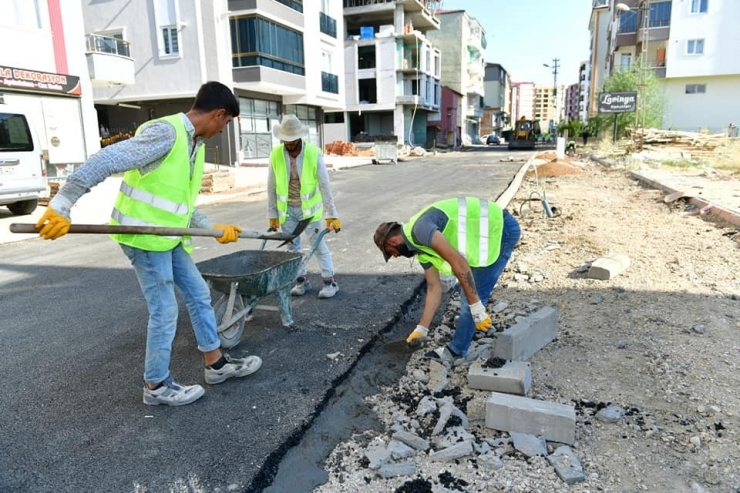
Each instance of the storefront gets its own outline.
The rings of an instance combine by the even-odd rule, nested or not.
[[[0,66],[0,102],[11,105],[24,111],[39,136],[47,162],[47,176],[64,176],[73,170],[75,165],[83,163],[87,157],[81,105],[81,89],[79,77],[70,75],[35,71],[12,67]]]

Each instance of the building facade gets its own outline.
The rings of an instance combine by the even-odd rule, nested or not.
[[[436,127],[430,124],[430,115],[439,113],[441,98],[441,64],[440,53],[426,36],[428,32],[439,29],[440,23],[433,11],[437,3],[424,0],[400,1],[366,0],[343,0],[343,12],[346,29],[343,35],[343,50],[344,70],[343,75],[344,111],[327,114],[327,132],[333,140],[360,142],[373,141],[376,136],[395,135],[399,143],[424,146],[435,136],[427,134]]]
[[[93,101],[93,92],[88,70],[81,3],[58,0],[27,0],[3,3],[3,14],[0,18],[0,111],[3,103],[19,108],[30,117],[41,142],[43,153],[47,162],[47,176],[63,176],[100,148],[97,121]]]
[[[523,117],[526,119],[535,119],[535,84],[532,82],[512,82],[511,101],[511,115],[515,121]]]
[[[589,117],[596,114],[598,93],[602,90],[604,82],[608,73],[607,59],[608,53],[609,30],[613,8],[614,0],[593,0],[591,17],[589,21],[590,39],[590,53],[587,70],[588,74],[587,113]]]
[[[508,127],[510,123],[511,107],[511,78],[509,73],[499,64],[491,63],[487,63],[485,68],[484,83],[484,116],[481,122],[481,135],[495,134],[500,136],[500,132]]]
[[[442,29],[429,33],[430,38],[440,50],[443,62],[442,67],[442,84],[463,95],[462,107],[466,109],[458,113],[458,125],[462,130],[463,143],[480,143],[480,125],[483,117],[485,104],[484,99],[485,51],[487,45],[485,31],[477,19],[473,18],[464,10],[438,11]]]
[[[589,86],[590,80],[590,65],[589,61],[582,61],[579,67],[579,80],[578,84],[579,88],[578,106],[579,118],[582,122],[587,122],[589,117],[589,98],[590,90]]]
[[[112,134],[131,131],[146,121],[173,113],[187,111],[200,85],[208,80],[217,80],[231,87],[239,99],[241,115],[220,134],[206,143],[207,162],[235,165],[255,159],[265,159],[277,142],[272,135],[271,128],[285,114],[294,113],[310,128],[309,140],[320,146],[323,142],[324,111],[343,107],[343,87],[339,76],[343,71],[342,41],[343,31],[341,0],[312,2],[265,0],[156,0],[145,2],[111,0],[106,2],[86,2],[84,9],[85,28],[89,39],[111,40],[107,45],[126,44],[128,57],[109,53],[107,64],[94,71],[93,80],[96,107],[101,124]],[[306,63],[308,53],[315,53],[317,63]],[[133,67],[119,62],[128,58]],[[136,77],[128,76],[131,68]]]
[[[630,10],[623,10],[613,6],[611,12],[612,21],[609,51],[607,59],[610,72],[627,69],[637,63],[643,70],[652,72],[658,80],[667,104],[663,120],[663,127],[689,131],[705,130],[714,133],[724,132],[731,123],[736,125],[740,111],[740,100],[737,96],[737,88],[740,81],[740,60],[736,55],[740,47],[740,43],[733,20],[740,19],[740,2],[729,0],[651,0],[624,0]]]
[[[577,83],[568,86],[565,93],[565,118],[567,121],[578,120],[580,119],[579,109],[580,89],[580,85]]]

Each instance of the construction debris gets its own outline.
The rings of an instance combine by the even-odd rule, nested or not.
[[[633,132],[633,138],[640,141],[645,145],[669,145],[672,147],[696,150],[712,150],[724,143],[727,139],[727,135],[723,133],[710,135],[694,132],[678,131],[655,129],[638,129]]]

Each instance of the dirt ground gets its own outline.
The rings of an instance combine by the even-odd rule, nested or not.
[[[664,204],[662,192],[641,186],[625,169],[608,169],[601,165],[573,163],[578,172],[564,175],[555,163],[540,169],[536,177],[529,175],[507,209],[519,216],[524,236],[487,307],[499,332],[514,324],[517,318],[545,306],[558,307],[558,338],[531,357],[532,385],[528,397],[576,406],[576,443],[571,447],[583,469],[584,480],[568,486],[544,456],[529,457],[514,448],[508,433],[484,427],[486,392],[468,389],[466,375],[471,361],[461,361],[447,371],[445,390],[431,389],[441,376],[419,350],[412,357],[398,385],[367,398],[367,404],[380,418],[386,429],[361,433],[338,445],[324,464],[330,480],[316,492],[572,491],[577,492],[740,492],[740,234],[735,227],[707,222],[708,216],[686,214],[686,203]],[[609,253],[627,254],[632,261],[628,270],[608,281],[586,279],[589,263]],[[441,323],[431,334],[438,344],[449,339],[460,297],[454,294]],[[472,444],[471,452],[448,462],[433,462],[432,453],[466,440]],[[426,452],[401,446],[391,437],[396,429],[410,432],[430,442]],[[595,412],[610,403],[620,406],[625,414],[613,424],[596,418]],[[438,435],[431,435],[445,401],[451,400],[457,410]],[[484,357],[493,342],[492,334],[479,334],[469,352]],[[546,219],[540,201],[526,201],[545,192],[556,217]],[[393,478],[393,469],[386,464],[402,464],[407,472]],[[561,444],[547,443],[549,454]]]

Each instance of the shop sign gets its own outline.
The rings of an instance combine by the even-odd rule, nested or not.
[[[43,72],[4,66],[0,65],[0,91],[32,92],[36,93],[78,97],[81,95],[80,77],[69,75]]]

